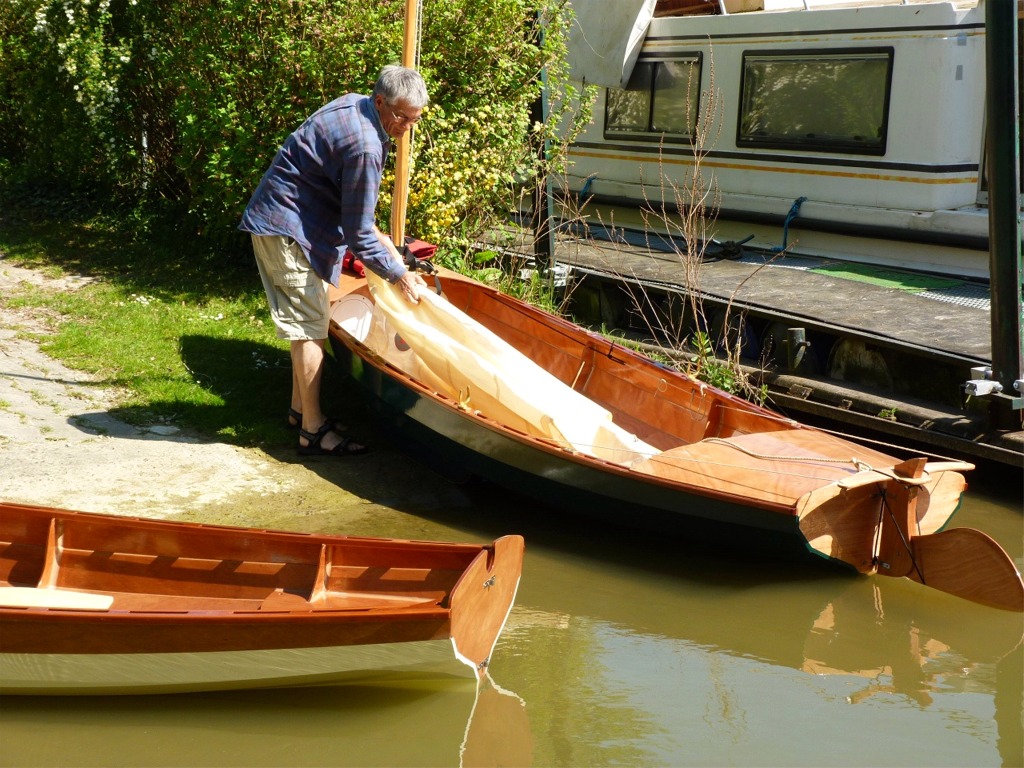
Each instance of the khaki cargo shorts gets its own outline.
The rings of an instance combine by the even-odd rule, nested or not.
[[[269,305],[271,317],[279,338],[289,340],[322,340],[327,338],[329,325],[329,285],[314,272],[308,259],[299,244],[289,237],[252,235],[254,253]]]

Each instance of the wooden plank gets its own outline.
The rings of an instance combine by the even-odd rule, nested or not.
[[[958,461],[945,461],[943,462],[927,462],[924,466],[923,473],[918,477],[901,477],[900,482],[906,485],[925,485],[932,481],[932,476],[941,472],[964,471],[974,470],[975,465],[968,462]],[[840,481],[839,486],[845,489],[850,489],[874,483],[887,482],[895,477],[895,467],[879,467],[864,470],[857,474]]]
[[[329,547],[325,542],[321,546],[319,560],[314,585],[310,593],[309,600],[310,603],[322,601],[327,591],[327,584],[330,573],[330,569],[333,552],[333,547]]]
[[[936,534],[915,537],[912,543],[914,556],[921,573],[913,570],[908,574],[909,578],[931,587],[990,607],[1019,612],[1024,611],[1024,583],[1013,561],[997,542],[978,530],[965,528],[956,528]]]
[[[881,522],[881,532],[878,556],[878,574],[892,576],[908,576],[915,565],[910,542],[917,532],[917,506],[919,491],[918,485],[922,484],[926,459],[922,457],[908,460],[893,467],[893,472],[897,479],[890,481],[885,488],[883,501],[885,508]]]
[[[493,552],[483,550],[458,582],[451,596],[451,633],[456,652],[462,659],[474,667],[479,678],[488,664],[490,655],[512,607],[518,588],[524,552],[524,539],[517,535],[508,535],[495,540]]]
[[[56,586],[58,582],[58,575],[61,563],[61,552],[63,543],[64,521],[53,517],[50,521],[46,543],[46,552],[43,572],[39,581],[39,586],[51,588]]]
[[[622,245],[613,248],[562,237],[556,246],[556,260],[581,270],[590,268],[616,283],[633,278],[656,291],[668,284],[680,291],[697,290],[733,307],[734,311],[772,307],[774,316],[846,331],[856,329],[861,335],[892,340],[895,332],[898,346],[922,347],[952,357],[991,360],[991,342],[988,324],[978,322],[979,309],[945,302],[928,302],[913,294],[855,280],[842,280],[842,290],[837,290],[835,276],[775,266],[764,268],[764,264],[725,259],[701,262],[699,278],[692,280],[683,259],[654,258],[647,248]],[[618,226],[635,226],[643,230],[642,218],[628,224],[625,217],[631,209],[620,206],[613,209],[593,204],[587,205],[592,219],[616,220]],[[938,344],[935,327],[955,327],[958,333],[942,335]]]
[[[813,549],[831,558],[847,563],[862,573],[872,573],[875,569],[875,543],[878,520],[877,507],[880,502],[877,490],[873,487],[864,487],[847,490],[834,484],[815,489],[799,501],[797,506],[800,519],[800,529]]]

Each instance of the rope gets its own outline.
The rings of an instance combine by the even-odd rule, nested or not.
[[[722,444],[753,457],[769,461],[789,461],[793,462],[851,464],[859,469],[864,464],[854,457],[849,459],[800,456],[792,456],[765,454],[759,453],[738,445],[724,438],[705,438],[704,442]]]
[[[854,459],[854,464],[860,472],[867,471],[871,471],[898,482],[907,487],[916,487],[922,484],[918,479],[911,483],[909,478],[903,477],[888,469],[878,469],[863,461]],[[924,475],[930,477],[929,473],[925,472]]]
[[[787,246],[789,226],[798,213],[802,205],[808,198],[802,195],[794,201],[785,219],[782,234],[782,243],[781,247],[773,247],[771,252],[780,253],[786,250]]]
[[[906,447],[876,439],[818,426],[812,428],[820,432],[833,435],[862,444],[867,444],[892,449],[899,451],[906,451]],[[918,449],[915,453],[929,458],[940,459],[944,461],[953,461],[958,460],[953,457],[931,452],[923,449]],[[779,416],[780,420],[785,420],[786,417]],[[868,467],[865,463],[865,467],[872,468]]]
[[[885,490],[883,489],[881,494],[882,500],[882,507],[889,515],[911,560],[914,569],[917,573],[921,583],[926,584],[925,578],[917,562],[910,544],[896,520],[895,515],[889,504]],[[874,558],[876,566],[878,562],[878,557]],[[881,529],[881,525],[879,525],[879,530]]]
[[[704,466],[719,467],[755,472],[769,473],[789,477],[798,477],[806,479],[832,482],[834,478],[795,472],[791,470],[785,471],[778,469],[766,467],[757,467],[745,465],[739,465],[690,456],[673,455],[673,462],[687,461]],[[784,461],[800,461],[808,463],[819,463],[823,464],[828,462],[845,463],[847,460],[835,459],[815,459],[807,457],[796,457],[790,458],[773,456],[755,453],[720,438],[707,438],[702,442],[720,442],[754,457],[769,461],[775,460]],[[661,453],[649,455],[649,461],[670,464],[661,458]]]
[[[880,500],[872,544],[872,562],[877,569],[879,562],[878,554],[881,547],[882,527],[886,505],[883,492],[880,496]]]
[[[739,465],[689,456],[673,456],[673,462],[686,461],[705,466],[738,469],[755,472],[769,473],[815,480],[830,480],[833,478],[802,474],[791,471],[783,471],[771,468]],[[574,444],[546,436],[538,438],[560,449],[573,454],[581,453],[580,448],[594,449],[602,446],[592,445]],[[605,447],[604,450],[611,452],[631,453],[646,457],[648,460],[665,464],[669,463],[660,459],[661,453],[650,453],[629,448],[619,449],[609,449]],[[759,456],[720,438],[708,438],[705,442],[718,441],[756,457],[770,460],[777,457]],[[828,459],[811,459],[807,457],[787,459],[793,461],[818,462],[822,463],[833,462],[845,463],[846,460]],[[594,453],[590,451],[583,451],[584,456],[594,457]],[[459,405],[465,410],[473,410],[466,405]],[[623,462],[613,462],[620,466],[626,466]],[[779,460],[787,460],[780,457]]]
[[[901,483],[905,479],[888,471],[876,469],[865,462],[854,457],[847,459],[762,454],[735,444],[724,438],[706,438],[703,442],[723,444],[749,456],[766,461],[797,462],[812,464],[850,464],[860,471],[872,471]],[[672,462],[688,461],[702,466],[740,469],[751,472],[758,472],[832,482],[834,478],[817,476],[765,467],[755,467],[728,463],[690,456],[675,455]],[[569,453],[578,454],[583,446],[547,437],[541,439]],[[647,454],[646,452],[627,448],[613,450],[617,452],[638,454],[653,462],[669,465],[671,463],[660,459],[661,453]],[[611,461],[611,463],[631,469],[635,465],[627,466],[623,461]],[[882,513],[880,509],[879,523],[875,530],[880,530],[881,518]],[[583,455],[594,456],[593,452],[587,451]],[[736,480],[735,485],[743,485]],[[586,446],[593,449],[599,446]],[[469,406],[462,405],[467,411]],[[878,541],[874,549],[877,551]],[[884,502],[884,490],[882,496]]]
[[[764,467],[753,467],[695,458],[690,456],[673,456],[673,462],[687,461],[704,466],[734,469],[740,469],[745,471],[767,473],[789,477],[798,477],[811,480],[833,482],[833,477],[823,477],[812,474],[805,474],[792,471],[783,471],[776,469]],[[661,460],[659,454],[650,456],[651,461],[666,464],[670,463]],[[735,485],[742,485],[737,481],[729,481]]]
[[[852,464],[860,472],[871,471],[895,481],[907,487],[913,487],[920,486],[920,482],[909,482],[910,478],[903,477],[888,469],[877,469],[866,462],[855,457],[848,459],[817,457],[776,455],[759,453],[738,445],[724,438],[706,438],[703,442],[720,444],[725,445],[752,457],[767,461],[799,462],[821,464]]]

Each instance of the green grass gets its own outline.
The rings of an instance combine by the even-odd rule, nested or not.
[[[95,374],[101,383],[122,393],[113,415],[133,424],[173,423],[237,445],[273,447],[292,444],[296,437],[283,425],[292,382],[287,342],[276,339],[260,281],[246,238],[240,234],[238,253],[225,255],[203,247],[198,237],[136,220],[97,214],[76,215],[22,206],[0,199],[0,262],[39,270],[50,276],[79,275],[92,279],[84,286],[68,291],[53,291],[24,286],[0,299],[7,306],[41,309],[54,318],[54,334],[39,337],[42,350],[69,367]],[[329,365],[324,382],[324,403],[330,412],[344,412],[338,376]]]
[[[874,265],[847,263],[832,263],[811,269],[812,272],[829,275],[844,279],[873,284],[886,288],[905,291],[911,293],[919,293],[929,290],[937,290],[954,287],[963,284],[962,280],[938,276],[907,272],[902,270],[880,268]]]

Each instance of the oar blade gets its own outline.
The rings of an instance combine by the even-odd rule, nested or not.
[[[921,574],[912,569],[908,577],[926,585],[980,604],[1005,610],[1024,612],[1024,582],[1013,561],[998,543],[981,531],[967,528],[958,528],[934,534],[915,536],[912,541],[915,562]]]

